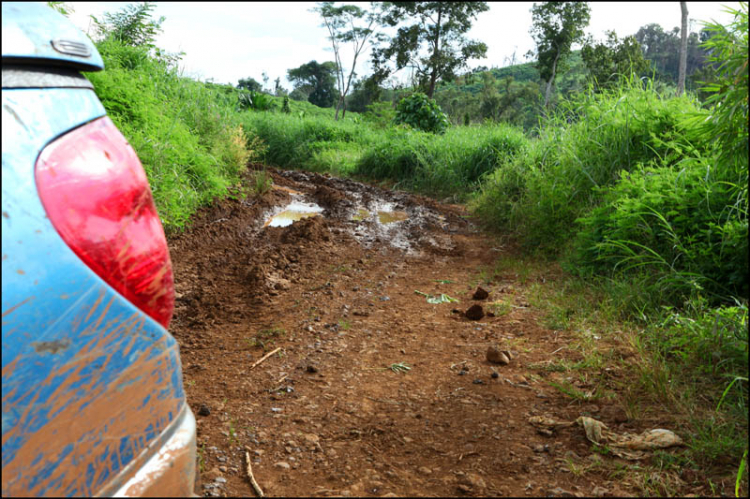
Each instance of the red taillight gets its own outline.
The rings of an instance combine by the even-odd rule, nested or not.
[[[131,302],[164,326],[168,326],[174,307],[174,292],[172,268],[165,236],[153,200],[146,175],[135,152],[109,118],[104,117],[81,127],[57,139],[42,151],[35,169],[37,187],[43,204],[52,223],[63,239],[92,270]]]

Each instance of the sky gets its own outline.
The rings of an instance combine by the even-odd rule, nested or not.
[[[269,77],[268,86],[272,86],[275,78],[280,77],[282,86],[291,90],[286,74],[288,69],[297,67],[312,60],[322,62],[334,59],[326,28],[322,27],[319,15],[310,10],[316,6],[315,2],[155,2],[154,17],[164,16],[163,31],[156,39],[156,45],[168,51],[185,53],[180,65],[185,75],[198,79],[236,85],[240,78],[252,77],[263,84],[262,72]],[[535,46],[530,34],[532,2],[489,2],[490,10],[479,15],[467,37],[487,43],[487,58],[470,61],[469,66],[503,67],[511,62],[514,54],[517,63],[526,62],[525,54]],[[635,34],[639,27],[658,22],[666,31],[680,25],[680,2],[590,2],[591,18],[586,33],[603,40],[605,31],[615,30],[620,37]],[[692,31],[700,30],[702,21],[715,20],[724,23],[731,21],[732,16],[724,12],[723,5],[739,8],[739,2],[687,2]],[[69,19],[85,32],[91,27],[90,15],[101,16],[105,12],[116,12],[130,2],[67,2],[74,10]],[[361,55],[356,68],[359,75],[369,74],[368,54]],[[342,48],[343,64],[347,75],[353,53],[347,45]]]

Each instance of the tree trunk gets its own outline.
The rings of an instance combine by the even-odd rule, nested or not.
[[[555,59],[553,62],[552,73],[547,83],[545,94],[545,98],[544,107],[546,108],[549,102],[552,84],[554,81],[556,74],[556,67],[559,59],[560,53],[560,49],[558,49]]]
[[[442,9],[438,9],[438,18],[436,24],[436,33],[434,45],[434,49],[432,59],[432,65],[433,63],[432,72],[430,78],[430,85],[428,91],[428,97],[432,99],[434,93],[438,71],[436,64],[437,56],[439,49],[440,25],[441,23]]]
[[[677,90],[677,96],[681,95],[684,91],[686,75],[687,56],[688,24],[688,12],[686,2],[680,2],[681,12],[681,40],[680,53],[679,68]]]

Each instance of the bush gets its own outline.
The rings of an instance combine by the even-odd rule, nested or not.
[[[447,116],[433,99],[429,99],[425,94],[419,93],[415,93],[410,96],[401,100],[398,105],[395,118],[394,123],[399,124],[406,124],[416,129],[427,132],[441,134],[445,132],[449,125],[449,121]]]

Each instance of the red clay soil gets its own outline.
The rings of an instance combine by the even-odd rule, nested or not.
[[[532,415],[572,421],[582,415],[595,417],[615,431],[637,433],[648,428],[643,421],[630,422],[617,397],[599,399],[590,404],[570,399],[549,384],[566,374],[532,368],[550,360],[581,360],[580,354],[567,349],[569,334],[541,327],[540,312],[529,305],[526,294],[530,282],[521,285],[512,271],[483,286],[490,294],[485,300],[473,300],[478,273],[506,251],[471,226],[462,207],[316,174],[274,171],[275,188],[260,198],[225,200],[199,213],[191,229],[170,238],[178,302],[171,330],[180,343],[188,401],[197,417],[200,476],[195,493],[208,496],[255,496],[246,474],[245,453],[251,456],[253,474],[268,496],[605,496],[638,494],[636,487],[602,473],[573,473],[574,468],[616,458],[595,454],[582,429],[575,426],[544,433],[527,422]],[[263,227],[269,216],[294,199],[317,203],[326,211],[284,227]],[[489,302],[498,300],[512,304],[508,313],[471,320],[461,313],[477,303],[490,313]],[[490,363],[486,358],[487,347],[497,344],[512,355],[508,365]],[[384,225],[375,221],[376,210],[404,211],[408,219]],[[460,301],[433,304],[415,290],[434,297],[445,294]],[[601,373],[614,384],[621,374],[616,367]],[[369,210],[369,218],[354,221],[361,207]],[[254,363],[276,348],[282,349],[253,368]],[[572,377],[572,383],[583,391],[593,389]]]

